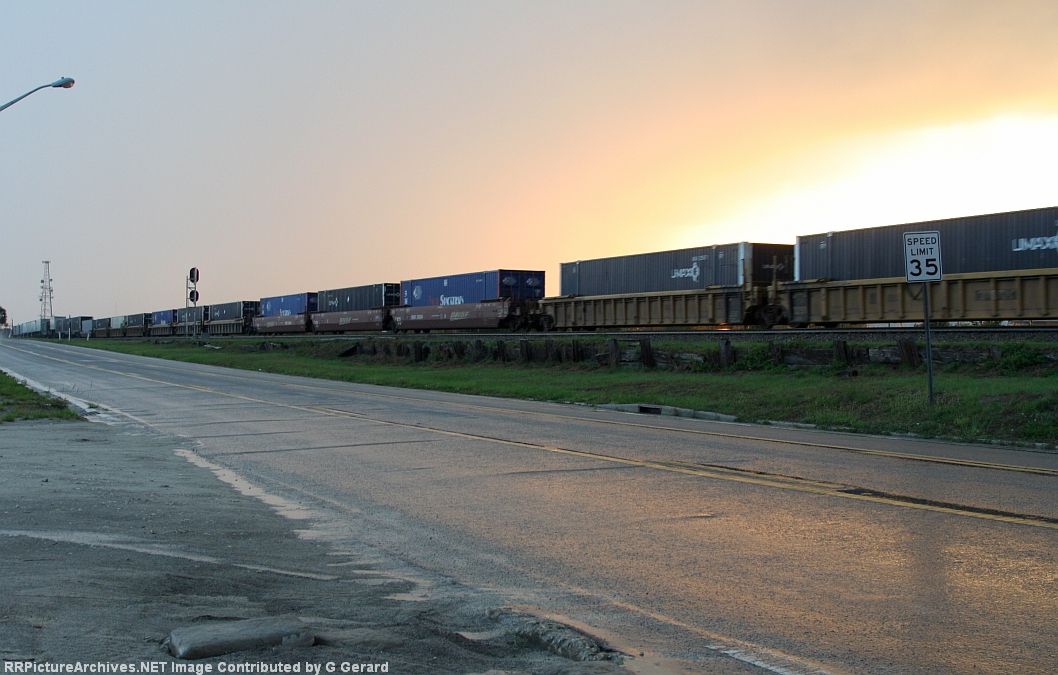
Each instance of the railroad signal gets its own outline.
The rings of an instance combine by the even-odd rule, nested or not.
[[[185,303],[184,329],[186,337],[190,326],[192,336],[197,336],[198,324],[196,319],[197,311],[192,312],[189,305],[194,305],[196,310],[200,295],[196,287],[200,277],[200,273],[198,267],[191,267],[188,273],[186,280],[185,289],[187,292]]]

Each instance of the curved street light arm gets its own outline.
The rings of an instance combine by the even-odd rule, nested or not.
[[[73,86],[74,80],[68,77],[63,77],[54,82],[37,87],[7,103],[0,107],[0,111],[5,109],[38,91],[45,88],[69,88]]]

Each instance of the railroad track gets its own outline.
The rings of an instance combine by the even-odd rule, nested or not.
[[[642,338],[684,340],[728,338],[734,340],[753,340],[768,341],[790,339],[869,339],[894,340],[916,338],[923,335],[923,327],[834,328],[720,329],[658,331],[654,330],[625,331],[541,332],[486,332],[464,331],[417,333],[370,332],[338,334],[230,335],[198,335],[193,339],[202,340],[267,341],[286,340],[362,340],[366,339],[442,341],[460,337],[513,340],[520,339],[602,339],[637,340]],[[1007,327],[932,327],[933,335],[942,339],[965,340],[1014,340],[1033,339],[1058,341],[1058,326],[1011,326]],[[193,336],[175,335],[169,336],[122,338],[96,338],[101,339],[154,340],[190,340]]]

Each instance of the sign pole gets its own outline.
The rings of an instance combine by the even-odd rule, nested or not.
[[[931,406],[934,402],[933,373],[933,366],[931,336],[930,309],[930,285],[928,282],[923,284],[924,314],[924,320],[926,343],[926,356],[928,387],[928,401]]]
[[[906,281],[910,283],[921,283],[923,290],[924,324],[926,340],[926,357],[928,388],[928,403],[932,406],[934,402],[933,381],[933,366],[930,315],[930,282],[943,280],[940,235],[940,231],[903,232]]]

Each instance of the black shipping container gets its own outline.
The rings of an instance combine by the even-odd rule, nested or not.
[[[380,283],[355,287],[318,291],[317,311],[321,313],[332,312],[342,312],[366,310],[400,305],[400,287],[399,283]]]
[[[943,274],[955,274],[1050,268],[1058,267],[1058,206],[1038,209],[808,235],[796,238],[795,279],[803,281],[825,279],[837,281],[905,276],[903,232],[939,230]]]
[[[177,323],[200,322],[209,319],[209,306],[204,305],[196,307],[179,308],[177,311]]]
[[[793,246],[784,244],[736,243],[571,262],[561,264],[560,294],[564,296],[584,296],[696,290],[712,286],[736,287],[745,284],[771,283],[774,273],[779,281],[792,280]]]
[[[148,313],[139,313],[126,316],[126,325],[129,327],[143,327],[149,325],[151,315]]]
[[[76,317],[54,317],[52,320],[52,328],[63,336],[70,335],[77,336],[81,335],[82,321],[86,319],[92,320],[90,317],[84,317],[78,316]]]
[[[209,316],[209,321],[227,321],[243,319],[252,319],[258,312],[259,301],[236,301],[226,303],[210,305]]]
[[[93,330],[104,329],[110,328],[111,322],[111,318],[101,318],[93,320]]]

